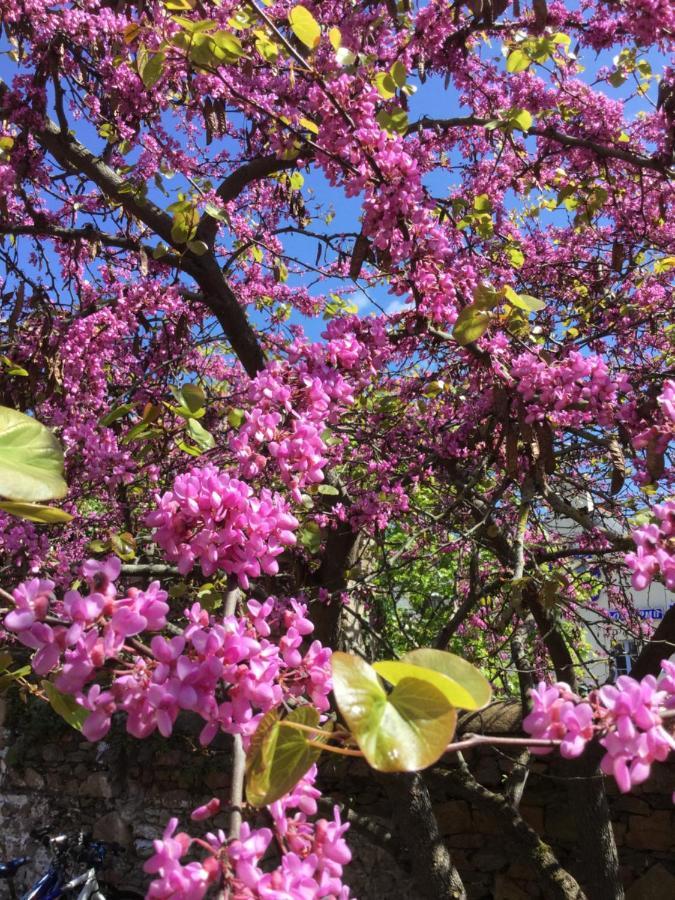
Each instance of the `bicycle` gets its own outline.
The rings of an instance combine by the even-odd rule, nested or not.
[[[127,891],[120,891],[114,888],[106,888],[106,895],[101,892],[96,871],[102,866],[109,851],[120,849],[113,845],[93,840],[83,831],[74,836],[63,834],[51,836],[45,831],[32,832],[32,837],[39,838],[49,849],[52,857],[48,868],[21,897],[20,900],[55,900],[62,897],[74,900],[134,900],[143,895]],[[21,856],[0,864],[0,878],[8,883],[11,900],[19,900],[13,880],[18,871],[30,861],[30,857]],[[73,876],[82,863],[86,866],[85,871]]]

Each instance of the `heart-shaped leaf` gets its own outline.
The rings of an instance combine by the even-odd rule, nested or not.
[[[286,726],[284,722],[296,723],[311,727],[318,727],[319,713],[314,707],[304,706],[292,711],[284,720],[280,721],[278,711],[272,710],[264,716],[252,738],[248,754],[246,793],[247,800],[254,807],[266,806],[283,796],[291,790],[319,757],[322,750],[315,745],[323,739],[319,734],[310,741],[308,733]],[[325,725],[321,730],[327,730]]]
[[[67,485],[63,478],[63,454],[59,442],[48,428],[33,418],[6,407],[0,407],[0,496],[16,501],[38,502],[63,497],[67,492]]]
[[[0,504],[0,509],[13,515],[33,522],[47,524],[53,524],[66,523],[72,520],[73,516],[61,509],[42,505],[22,502],[8,501],[2,501]]]
[[[437,649],[424,648],[411,651],[404,655],[402,662],[432,670],[441,673],[463,688],[465,692],[471,699],[471,706],[467,703],[455,704],[465,709],[481,709],[489,703],[492,695],[491,685],[477,668],[459,656]]]
[[[403,678],[388,695],[375,669],[359,657],[335,651],[332,657],[333,688],[337,703],[344,719],[369,764],[377,770],[385,772],[416,771],[432,764],[441,756],[454,733],[457,719],[456,712],[442,692],[428,681],[417,678]]]

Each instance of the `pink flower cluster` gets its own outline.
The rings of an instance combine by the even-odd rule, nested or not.
[[[21,643],[35,651],[31,666],[37,674],[44,675],[61,665],[56,687],[69,693],[77,693],[96,669],[108,659],[116,658],[128,640],[144,631],[159,631],[165,627],[168,610],[167,595],[155,581],[144,591],[131,587],[123,598],[118,598],[114,582],[121,570],[120,559],[111,558],[102,564],[92,560],[84,564],[83,573],[91,590],[86,596],[75,590],[67,591],[61,601],[56,601],[53,582],[36,578],[21,584],[13,592],[15,607],[4,619],[4,626],[10,632],[14,632]]]
[[[511,373],[517,380],[517,388],[527,408],[526,421],[531,422],[539,421],[548,416],[560,425],[578,425],[588,420],[597,421],[606,424],[616,401],[618,384],[612,377],[605,361],[599,356],[572,351],[566,358],[554,363],[547,363],[529,352],[516,357],[512,364]]]
[[[625,555],[625,562],[632,572],[632,585],[637,590],[642,590],[648,587],[657,573],[660,573],[668,589],[675,590],[675,547],[673,547],[673,538],[675,534],[675,500],[668,500],[655,506],[654,510],[658,523],[647,524],[636,529],[633,533],[633,539],[636,544],[636,551]]]
[[[330,688],[330,651],[315,640],[303,654],[300,647],[313,629],[304,605],[293,599],[283,602],[270,597],[263,603],[249,599],[245,615],[216,619],[196,604],[186,611],[187,625],[181,633],[170,638],[155,633],[148,647],[135,639],[142,631],[157,632],[166,626],[166,594],[155,581],[145,592],[131,587],[120,600],[114,582],[120,571],[120,560],[113,558],[102,564],[90,560],[82,567],[91,592],[68,591],[60,602],[53,595],[53,582],[35,579],[18,586],[13,594],[17,607],[6,616],[3,625],[25,645],[36,651],[31,664],[38,675],[44,675],[60,666],[55,682],[57,689],[74,696],[89,713],[82,730],[89,740],[99,740],[108,732],[114,712],[126,712],[128,732],[143,739],[156,730],[168,738],[181,709],[196,712],[205,722],[201,735],[202,743],[209,743],[218,732],[251,734],[261,714],[289,697],[306,696],[321,712],[327,709]],[[109,658],[120,661],[124,667],[115,669],[109,684],[86,685]]]
[[[291,389],[284,379],[281,364],[275,362],[253,380],[249,390],[249,398],[253,406],[245,415],[245,421],[229,442],[243,474],[247,478],[254,477],[266,467],[269,458],[275,459],[282,482],[287,486],[296,502],[301,502],[301,489],[323,481],[323,470],[328,461],[325,455],[326,447],[321,435],[325,427],[324,418],[331,402],[319,378],[305,378],[296,391],[297,396],[293,398]]]
[[[349,826],[341,822],[338,806],[334,810],[333,820],[311,820],[316,815],[319,792],[314,786],[316,767],[312,768],[290,793],[269,807],[273,828],[252,829],[247,822],[242,825],[240,838],[228,844],[222,831],[207,834],[204,840],[197,841],[182,833],[175,834],[177,819],[170,819],[162,839],[154,841],[155,853],[145,864],[146,871],[159,876],[151,883],[147,896],[151,898],[181,897],[196,900],[203,897],[210,886],[223,879],[233,900],[283,900],[289,898],[349,900],[349,889],[341,883],[343,868],[352,857],[343,837]],[[270,871],[263,861],[274,839],[283,851],[280,864]],[[188,853],[193,841],[211,852],[202,860],[183,864],[180,859]]]
[[[629,676],[619,676],[615,686],[606,685],[591,693],[586,701],[575,695],[567,684],[561,682],[548,686],[543,682],[531,692],[533,709],[523,722],[523,729],[535,738],[560,742],[560,754],[568,758],[580,756],[588,742],[596,736],[606,751],[600,766],[605,773],[613,775],[620,790],[625,792],[648,779],[652,762],[664,762],[675,746],[675,737],[664,727],[662,713],[675,707],[675,663],[662,661],[663,675],[659,683],[651,674],[639,682]],[[531,747],[533,753],[549,753],[550,747]]]
[[[249,485],[208,464],[177,477],[172,489],[158,498],[158,507],[147,515],[145,523],[156,529],[152,537],[162,548],[170,561],[177,562],[180,574],[187,574],[199,560],[203,574],[209,576],[219,569],[236,576],[242,588],[248,589],[250,578],[258,578],[262,573],[273,575],[278,572],[277,558],[286,547],[294,545],[296,541],[294,533],[299,524],[280,495],[264,488],[257,497]]]

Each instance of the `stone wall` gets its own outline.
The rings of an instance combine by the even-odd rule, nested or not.
[[[0,704],[0,762],[0,858],[27,853],[36,859],[23,876],[23,883],[40,868],[45,854],[27,837],[32,828],[43,826],[56,830],[92,829],[95,837],[120,844],[125,850],[112,860],[107,880],[127,889],[143,889],[142,863],[169,817],[176,814],[186,825],[189,811],[215,794],[226,795],[229,781],[229,761],[226,742],[203,750],[196,742],[188,721],[170,745],[159,737],[133,742],[120,731],[95,746],[87,742],[43,705],[30,705],[7,716]],[[655,766],[652,780],[629,796],[620,796],[609,782],[613,824],[620,851],[622,874],[630,900],[662,900],[675,898],[675,814],[671,796],[675,788],[675,765]],[[386,823],[391,813],[379,782],[362,764],[341,758],[329,765],[323,777],[333,796],[367,818],[368,826],[355,821],[349,841],[355,856],[347,880],[359,900],[417,900],[404,847],[386,842]],[[542,895],[533,870],[507,850],[498,826],[484,813],[453,797],[439,777],[429,779],[440,828],[473,900],[535,900]],[[545,760],[535,762],[520,806],[522,815],[555,850],[563,864],[574,873],[576,822],[561,779]],[[468,760],[477,778],[486,786],[497,789],[514,765],[509,756],[485,749]],[[382,826],[374,842],[371,824]],[[225,826],[224,816],[213,824]]]

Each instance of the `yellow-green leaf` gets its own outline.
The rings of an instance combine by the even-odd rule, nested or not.
[[[310,734],[285,725],[284,722],[296,723],[311,727],[319,727],[319,712],[311,706],[302,706],[292,711],[284,720],[280,721],[278,711],[272,710],[264,716],[252,738],[247,758],[246,777],[246,796],[249,803],[258,808],[268,805],[289,792],[298,782],[320,755],[321,747],[316,745],[325,742],[325,737],[317,734],[314,738]],[[322,730],[329,730],[329,726],[322,726]]]
[[[508,55],[506,66],[507,72],[514,73],[521,72],[527,69],[531,65],[532,61],[530,57],[521,49],[515,49]]]
[[[467,691],[456,681],[439,672],[409,663],[405,661],[380,661],[374,663],[373,667],[378,674],[392,685],[396,685],[405,678],[418,678],[431,684],[442,692],[452,707],[469,709],[474,708],[474,703],[471,694]]]
[[[33,522],[47,524],[59,524],[66,523],[72,520],[73,516],[66,512],[58,508],[37,504],[14,501],[0,501],[0,509],[10,514]]]
[[[489,326],[492,317],[489,312],[484,311],[473,305],[470,305],[461,310],[453,327],[453,336],[461,346],[465,346],[479,339]]]
[[[140,71],[141,78],[146,89],[149,89],[156,85],[163,73],[166,60],[166,56],[164,52],[160,52],[151,56]]]
[[[67,492],[67,486],[63,476],[63,454],[59,442],[50,430],[32,417],[6,407],[0,407],[0,496],[15,501],[39,502],[63,497]]]
[[[332,657],[333,690],[341,714],[369,764],[380,772],[415,771],[433,764],[443,753],[455,731],[457,714],[442,692],[427,680],[419,678],[403,678],[388,695],[374,668],[359,657],[336,651]]]
[[[456,683],[461,685],[465,692],[470,695],[472,704],[461,707],[468,709],[481,709],[489,703],[492,695],[491,685],[478,669],[463,658],[449,652],[428,648],[423,648],[407,652],[403,657],[402,662],[426,668],[443,674]]]
[[[521,295],[517,293],[509,286],[504,286],[503,291],[505,299],[513,306],[528,312],[535,312],[544,309],[546,305],[545,302],[526,294]]]
[[[395,96],[397,87],[395,81],[389,73],[385,72],[378,72],[375,76],[374,83],[378,92],[383,99],[389,99]]]
[[[392,79],[397,87],[401,88],[406,84],[407,74],[407,70],[405,64],[399,60],[392,65],[390,72]]]
[[[297,5],[290,10],[288,17],[291,28],[296,37],[307,47],[311,50],[315,49],[319,44],[321,37],[321,30],[319,25],[310,11],[301,5]]]

